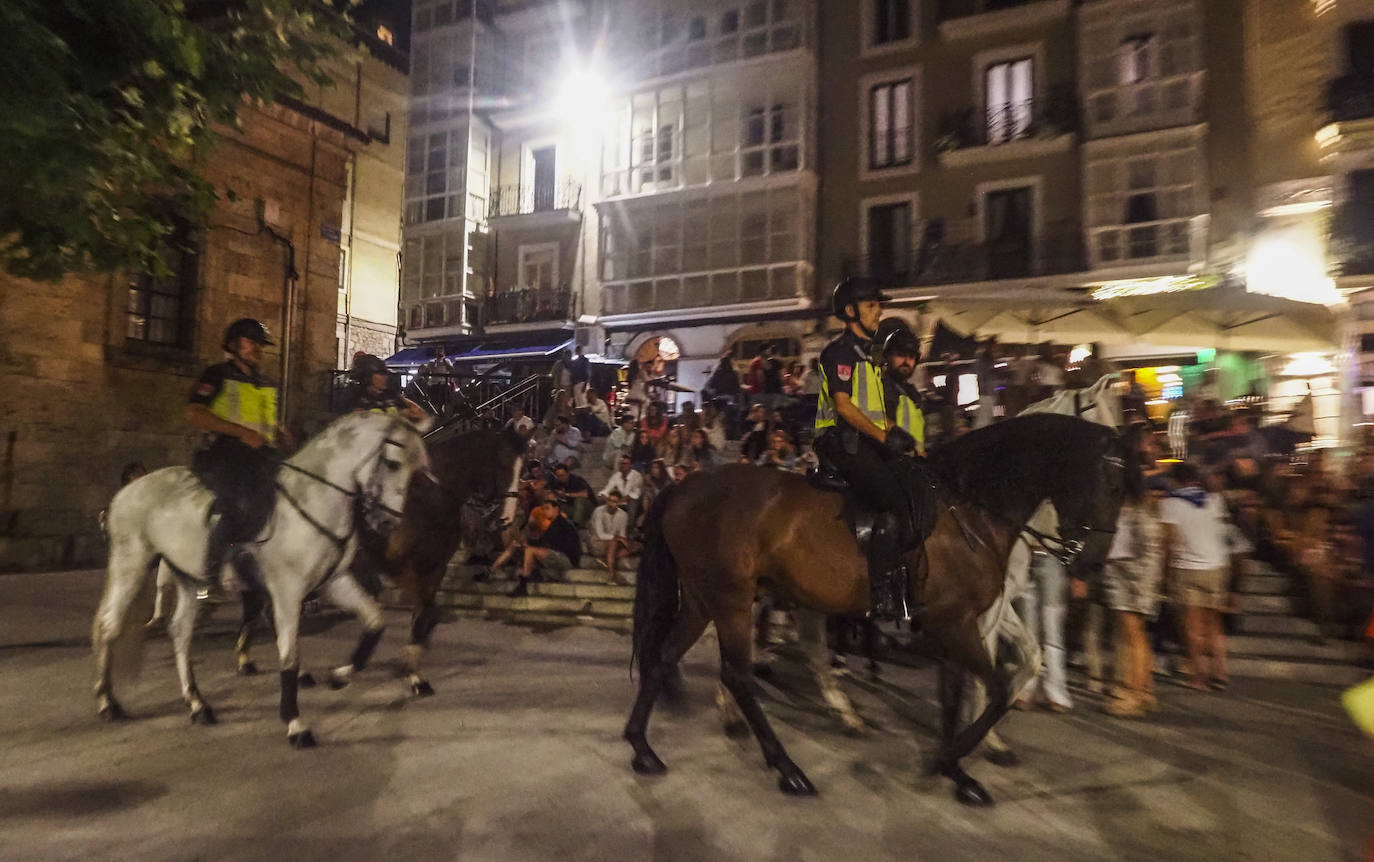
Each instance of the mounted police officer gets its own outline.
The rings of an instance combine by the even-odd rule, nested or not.
[[[923,456],[925,452],[925,426],[921,393],[911,381],[920,353],[919,340],[907,327],[899,323],[883,338],[882,353],[884,365],[884,399],[889,422],[909,434],[914,440],[914,454]]]
[[[275,500],[275,444],[278,438],[278,388],[259,374],[262,347],[274,344],[265,326],[255,319],[245,318],[234,321],[226,330],[221,345],[230,358],[207,368],[191,391],[186,416],[192,427],[207,434],[207,443],[193,455],[192,470],[215,496],[212,512],[218,515],[208,540],[204,574],[214,583],[232,544],[252,539],[265,527]]]
[[[356,356],[350,375],[354,382],[351,394],[350,412],[375,411],[402,416],[411,421],[420,421],[425,415],[425,411],[418,405],[391,387],[391,375],[383,360],[374,355],[362,353]]]
[[[915,533],[910,490],[904,486],[905,471],[894,470],[889,462],[916,447],[912,435],[890,422],[886,406],[882,369],[872,358],[872,342],[880,322],[881,303],[888,300],[875,280],[864,278],[848,278],[836,286],[832,298],[832,311],[847,328],[820,353],[822,376],[815,427],[817,434],[814,449],[824,466],[844,477],[866,505],[876,512],[869,548],[869,567],[873,617],[898,618],[906,617],[905,584],[899,555],[909,545]]]

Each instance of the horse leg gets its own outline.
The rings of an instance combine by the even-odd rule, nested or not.
[[[151,618],[147,621],[146,626],[150,629],[156,629],[165,624],[167,617],[165,607],[168,595],[177,593],[177,582],[169,564],[165,562],[159,564],[156,582],[153,611]]]
[[[940,750],[935,759],[934,770],[955,782],[955,798],[965,805],[988,806],[994,802],[984,787],[965,772],[959,762],[981,742],[991,728],[1009,710],[1009,679],[1007,674],[996,666],[987,651],[975,625],[969,625],[967,630],[946,641],[947,661],[941,665],[940,690],[942,717],[942,738]],[[987,689],[988,704],[972,723],[960,730],[959,712],[964,692],[965,670],[972,673],[983,682]]]
[[[242,604],[242,618],[236,641],[235,651],[237,673],[241,675],[253,675],[258,673],[258,666],[251,660],[249,652],[252,644],[254,629],[258,626],[267,603],[267,594],[259,588],[247,588],[240,593]]]
[[[195,682],[190,656],[190,649],[197,613],[196,587],[184,573],[178,572],[173,575],[177,601],[168,628],[173,648],[176,668],[180,680],[183,699],[190,710],[190,719],[194,724],[211,725],[218,723],[214,711],[204,700]],[[157,592],[162,592],[160,585]]]
[[[279,714],[281,719],[287,726],[288,742],[294,748],[300,749],[314,747],[317,742],[308,726],[300,717],[297,698],[299,679],[298,631],[300,611],[303,597],[299,595],[286,596],[273,592],[271,596],[280,666],[281,689]]]
[[[871,678],[876,681],[881,674],[881,667],[876,659],[881,633],[877,624],[872,618],[864,618],[860,623],[862,630],[864,655],[867,660],[866,668]]]
[[[800,609],[796,612],[798,629],[798,642],[804,653],[822,696],[828,706],[838,714],[848,732],[856,735],[864,731],[865,725],[855,710],[851,701],[840,688],[829,664],[828,647],[825,636],[826,619],[824,615],[810,610]]]
[[[324,586],[324,596],[337,606],[354,614],[362,624],[364,630],[348,664],[335,668],[330,672],[329,683],[331,688],[337,690],[347,685],[353,674],[364,669],[385,629],[381,608],[375,600],[363,590],[351,574],[345,571],[338,574]]]
[[[749,728],[743,714],[723,683],[717,681],[715,688],[715,703],[722,724],[722,728],[726,735],[732,738],[738,738],[749,734]]]
[[[436,594],[445,572],[445,566],[441,564],[417,572],[411,565],[407,565],[404,577],[399,579],[402,584],[411,584],[415,595],[415,611],[411,621],[410,642],[405,646],[403,663],[411,693],[416,696],[432,696],[435,692],[431,685],[420,673],[420,665],[429,648],[431,635],[439,620],[439,612],[436,603]]]
[[[92,645],[96,668],[96,679],[94,690],[99,717],[106,722],[125,719],[129,716],[114,697],[112,667],[116,663],[115,644],[124,634],[125,624],[133,606],[158,560],[150,548],[135,546],[132,542],[115,540],[112,545],[106,583],[92,627]]]
[[[1018,637],[1017,632],[1024,633],[1024,628],[1016,614],[1006,591],[993,607],[980,619],[979,628],[987,633],[983,640],[988,655],[996,662],[999,638],[1013,641]],[[991,728],[984,740],[988,762],[1005,767],[1020,765],[1020,757],[995,730]],[[980,680],[972,679],[966,689],[961,710],[961,720],[966,724],[971,724],[987,707],[986,689]]]
[[[750,617],[746,608],[743,613],[736,613],[725,619],[719,614],[715,620],[720,645],[721,659],[721,681],[736,700],[760,745],[767,765],[779,771],[779,789],[790,795],[814,795],[817,789],[789,757],[774,733],[754,694],[751,670],[750,633]]]
[[[634,752],[632,767],[638,773],[648,775],[661,774],[666,771],[666,766],[647,743],[646,734],[648,721],[656,700],[669,680],[677,671],[678,662],[705,631],[708,622],[706,616],[694,602],[686,600],[677,619],[673,623],[656,663],[646,670],[642,668],[640,688],[622,736],[631,746]]]

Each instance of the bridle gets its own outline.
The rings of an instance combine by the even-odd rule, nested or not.
[[[1028,535],[1047,553],[1054,557],[1062,564],[1066,566],[1070,565],[1086,548],[1086,536],[1093,534],[1113,536],[1117,533],[1114,523],[1109,529],[1089,523],[1059,529],[1060,535],[1050,535],[1034,528],[1027,524],[1022,527],[1022,533]],[[1123,472],[1126,468],[1125,459],[1105,452],[1101,457],[1101,462]]]
[[[286,461],[280,463],[281,467],[292,470],[357,502],[359,515],[365,520],[370,520],[374,514],[379,512],[398,520],[403,516],[402,512],[382,502],[383,471],[389,446],[396,446],[404,450],[406,443],[388,436],[378,444],[364,464],[371,462],[373,466],[365,482],[358,477],[358,469],[352,475],[356,487],[349,489],[323,476]],[[314,528],[333,542],[341,550],[357,531],[357,516],[353,520],[347,536],[339,537],[308,512],[289,492],[281,482],[277,480],[276,487],[283,498]]]

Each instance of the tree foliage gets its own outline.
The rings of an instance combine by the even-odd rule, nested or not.
[[[301,81],[327,83],[325,67],[350,32],[346,16],[327,0],[3,0],[0,4],[0,260],[11,274],[50,281],[71,272],[164,271],[157,252],[178,225],[203,219],[218,195],[202,172],[218,127],[233,126],[246,103],[302,93]]]

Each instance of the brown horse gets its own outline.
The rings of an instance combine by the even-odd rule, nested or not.
[[[695,474],[657,499],[646,521],[646,542],[637,581],[632,662],[640,667],[640,689],[623,734],[634,750],[633,768],[644,775],[666,770],[644,736],[653,704],[684,654],[714,621],[721,651],[721,680],[739,706],[761,746],[767,765],[780,773],[779,787],[788,794],[811,794],[816,790],[779,743],[754,695],[751,676],[751,611],[760,585],[796,605],[836,616],[865,614],[869,597],[866,561],[845,519],[845,496],[814,488],[800,475],[736,464],[711,473]],[[969,434],[942,448],[929,462],[938,482],[941,512],[923,551],[907,554],[913,590],[924,606],[923,628],[942,649],[941,683],[942,741],[931,769],[954,780],[957,799],[968,804],[991,804],[991,797],[959,764],[1007,710],[1015,671],[993,661],[981,638],[977,621],[1003,590],[1008,552],[1041,501],[1051,499],[1060,515],[1060,538],[1089,556],[1104,556],[1124,494],[1125,471],[1135,468],[1130,449],[1108,428],[1068,416],[1038,415],[1004,422]],[[984,682],[990,695],[987,709],[966,728],[957,727],[964,670]]]
[[[375,582],[378,571],[385,573],[415,608],[403,663],[411,691],[417,695],[433,695],[434,689],[418,670],[439,616],[435,600],[449,562],[463,541],[463,508],[473,503],[484,508],[489,519],[511,520],[516,503],[515,493],[523,463],[525,440],[512,433],[485,429],[463,430],[459,422],[439,428],[425,437],[432,475],[415,475],[409,487],[401,521],[385,542],[364,542],[352,565],[353,576],[362,583]],[[264,594],[244,591],[244,614],[236,649],[240,673],[254,673],[256,669],[249,657],[252,634],[266,598]],[[364,669],[382,633],[379,619],[362,636],[347,665],[332,672],[331,687],[341,687],[352,673]]]

